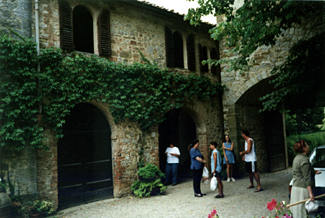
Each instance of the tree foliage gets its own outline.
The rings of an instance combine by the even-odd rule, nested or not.
[[[324,23],[325,2],[321,1],[300,1],[278,0],[271,1],[257,0],[247,0],[243,1],[243,5],[235,10],[234,7],[235,0],[198,0],[200,7],[193,9],[189,9],[186,19],[190,20],[193,25],[198,25],[202,16],[211,14],[217,17],[223,17],[222,22],[218,22],[216,26],[210,29],[211,37],[216,40],[223,40],[234,54],[231,58],[227,58],[216,61],[210,61],[212,64],[229,63],[229,70],[240,71],[247,71],[249,68],[250,56],[259,46],[266,45],[274,45],[278,37],[284,35],[289,28],[296,27],[307,21],[311,21],[317,25]],[[314,61],[307,63],[307,60],[311,61],[317,54],[310,52],[312,50],[316,51],[318,46],[322,47],[324,43],[320,41],[324,34],[320,33],[321,34],[311,39],[303,39],[291,49],[290,54],[284,65],[273,69],[273,73],[278,75],[271,83],[282,90],[271,93],[261,99],[263,102],[263,110],[271,110],[278,109],[284,106],[284,102],[295,94],[304,91],[304,88],[310,88],[309,83],[313,82],[314,77],[310,77],[306,80],[303,79],[308,71],[305,66],[311,67]],[[302,61],[302,57],[307,59]],[[320,56],[324,53],[318,53]]]
[[[1,122],[0,133],[0,146],[8,146],[19,150],[30,145],[36,148],[43,147],[42,138],[45,129],[55,130],[57,137],[62,137],[62,128],[65,122],[65,118],[76,104],[93,101],[108,103],[111,112],[116,122],[127,121],[135,122],[144,130],[163,121],[165,113],[172,109],[182,107],[186,101],[195,98],[199,100],[209,100],[215,97],[222,89],[219,83],[212,82],[209,78],[191,74],[187,75],[171,72],[150,64],[141,64],[137,63],[130,65],[114,63],[94,55],[87,55],[79,53],[64,53],[59,49],[52,48],[42,49],[40,56],[36,55],[35,44],[30,40],[23,41],[11,38],[3,34],[0,38],[0,68],[1,74],[0,81],[2,86],[0,90],[0,118]],[[36,69],[39,62],[40,72]]]
[[[224,17],[223,21],[216,24],[216,26],[210,29],[211,37],[216,40],[225,40],[227,46],[231,47],[238,56],[231,61],[234,70],[242,70],[248,65],[249,57],[260,45],[274,45],[278,36],[285,34],[284,30],[292,27],[296,24],[300,24],[308,18],[322,19],[323,6],[323,2],[296,1],[278,0],[270,1],[256,0],[244,1],[243,5],[236,10],[234,8],[234,0],[198,0],[200,7],[195,9],[191,8],[185,18],[189,20],[194,25],[198,25],[202,16],[211,14],[217,17],[219,16]]]

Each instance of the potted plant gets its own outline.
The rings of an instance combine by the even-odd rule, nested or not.
[[[47,216],[53,214],[55,212],[53,208],[53,203],[49,201],[45,200],[34,200],[31,205],[29,213],[30,215],[30,217],[34,217]]]
[[[12,204],[16,211],[17,215],[18,215],[25,218],[38,217],[44,217],[52,214],[55,212],[54,208],[53,203],[47,200],[41,199],[36,196],[32,196],[28,195],[28,196],[17,196],[12,199]]]

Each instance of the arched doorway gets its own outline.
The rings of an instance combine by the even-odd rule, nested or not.
[[[111,153],[111,130],[106,118],[100,110],[91,104],[83,103],[75,106],[66,120],[63,133],[64,137],[59,141],[58,148],[58,174],[59,206],[60,208],[69,206],[80,203],[87,202],[112,196],[113,192],[113,186]]]
[[[189,144],[196,138],[196,126],[193,120],[185,110],[180,109],[170,111],[166,115],[166,119],[159,127],[159,149],[160,169],[165,173],[166,161],[166,156],[165,151],[167,147],[171,142],[175,144],[179,149],[181,154],[178,173],[180,178],[185,178],[190,176],[190,159],[188,149]]]
[[[241,129],[248,129],[251,136],[254,140],[256,148],[259,170],[264,171],[278,171],[286,168],[286,158],[284,140],[284,134],[282,114],[278,111],[261,112],[262,106],[260,99],[263,96],[269,91],[274,89],[269,82],[270,78],[261,81],[253,86],[242,95],[236,103],[236,118],[239,125],[238,133],[240,146],[244,144],[244,142],[240,134]]]

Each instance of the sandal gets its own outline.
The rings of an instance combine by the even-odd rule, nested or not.
[[[261,188],[257,188],[254,192],[259,192],[263,191],[263,188],[259,187]]]
[[[254,185],[251,185],[246,188],[248,189],[254,188]]]
[[[214,197],[216,198],[224,198],[224,195],[221,195],[219,194]]]

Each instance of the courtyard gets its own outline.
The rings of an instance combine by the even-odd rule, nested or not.
[[[225,198],[221,199],[213,198],[218,193],[209,190],[209,185],[201,184],[202,192],[208,194],[201,198],[195,198],[193,195],[192,181],[190,179],[175,186],[168,186],[166,195],[162,195],[141,199],[130,196],[94,202],[66,209],[58,212],[55,218],[124,218],[128,217],[141,218],[146,218],[150,217],[157,218],[178,218],[185,217],[206,218],[213,209],[216,209],[221,218],[248,218],[261,217],[269,214],[266,207],[267,203],[273,198],[278,201],[283,200],[288,201],[288,184],[290,180],[291,171],[289,169],[273,173],[266,173],[261,175],[261,180],[264,191],[255,193],[253,189],[247,189],[249,182],[247,177],[238,179],[234,182],[227,183],[226,181],[223,182],[224,188]]]

